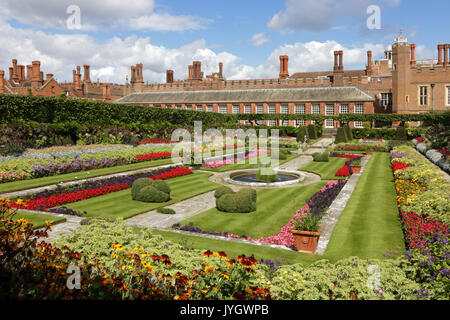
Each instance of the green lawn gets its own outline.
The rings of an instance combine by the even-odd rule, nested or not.
[[[171,195],[171,200],[163,203],[148,203],[137,201],[131,199],[131,189],[115,192],[101,196],[65,205],[66,207],[80,211],[87,211],[87,217],[102,216],[100,217],[116,218],[120,217],[127,218],[134,216],[138,214],[150,211],[157,208],[166,206],[218,188],[220,185],[214,183],[208,180],[210,173],[203,173],[197,172],[190,175],[175,178],[167,180],[172,190]]]
[[[345,165],[345,163],[348,159],[344,158],[330,157],[328,162],[315,162],[313,161],[300,168],[299,171],[304,171],[309,172],[320,175],[323,180],[328,180],[345,179],[345,177],[336,177],[335,174],[339,169]]]
[[[235,170],[256,168],[259,166],[255,164],[250,164],[249,159],[244,162],[246,163],[236,163],[216,168],[211,168],[201,167],[201,170],[217,172],[222,172]],[[288,154],[286,160],[281,160],[279,161],[279,165],[280,165],[295,158],[299,156],[299,154]]]
[[[257,189],[257,211],[250,213],[229,213],[221,212],[215,208],[209,210],[193,217],[183,221],[182,224],[193,222],[195,226],[208,231],[224,231],[238,235],[244,235],[256,239],[263,237],[277,235],[281,228],[288,223],[297,210],[305,205],[308,199],[325,185],[325,182],[319,182],[307,186],[277,189]],[[294,198],[293,194],[295,194],[295,204]]]
[[[384,254],[395,250],[401,253],[405,251],[403,236],[400,224],[395,191],[389,153],[373,153],[352,195],[333,232],[329,245],[325,254],[330,257],[358,256],[362,258],[380,258]]]
[[[21,211],[20,211],[15,215],[13,216],[13,220],[16,221],[19,219],[26,219],[30,220],[30,222],[34,224],[34,229],[40,228],[44,226],[46,221],[50,220],[53,224],[65,221],[67,219],[60,217],[58,217],[50,215],[37,213]]]
[[[163,165],[172,163],[172,159],[160,159],[162,160],[146,161],[132,164],[106,168],[70,173],[40,178],[4,183],[0,184],[0,193],[12,192],[45,186],[63,182],[73,181],[107,175],[116,173],[129,171]]]

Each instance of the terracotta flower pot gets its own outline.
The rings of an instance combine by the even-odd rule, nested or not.
[[[295,230],[291,230],[291,234],[292,233],[294,237],[295,245],[298,251],[303,252],[310,253],[314,253],[316,250],[321,232],[323,228],[322,228],[317,232],[301,231]]]
[[[359,174],[361,171],[361,165],[351,165],[352,170],[353,174]]]

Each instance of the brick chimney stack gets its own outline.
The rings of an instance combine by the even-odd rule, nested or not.
[[[199,61],[194,61],[192,67],[192,73],[191,80],[194,80],[199,81],[203,79],[203,76],[201,70],[201,62]]]
[[[18,81],[22,81],[25,80],[25,66],[23,65],[18,65],[17,68],[18,77]]]
[[[338,59],[339,51],[334,51],[334,69],[333,67],[334,72],[335,72],[339,71],[338,64]]]
[[[40,61],[33,61],[32,64],[32,82],[31,86],[34,88],[39,88],[42,84],[41,80]]]
[[[84,67],[84,82],[90,82],[90,66],[85,64]]]
[[[27,81],[31,81],[32,79],[32,65],[27,65],[26,75],[26,79]]]
[[[446,68],[448,66],[449,58],[450,44],[447,44],[443,45],[444,49],[443,47],[444,59],[444,68]]]
[[[444,47],[442,44],[438,44],[438,65],[441,65],[442,63],[442,55]]]
[[[284,55],[280,56],[280,71],[279,78],[281,79],[285,79],[289,77],[288,68],[288,57],[287,55]]]
[[[339,71],[342,72],[344,71],[343,60],[343,51],[339,51]]]
[[[136,65],[137,74],[136,75],[136,82],[140,83],[144,83],[143,76],[143,65],[144,64],[140,63]]]
[[[0,70],[0,93],[5,93],[5,86],[4,71],[2,70]]]
[[[367,51],[367,69],[366,67],[367,75],[369,75],[369,77],[372,73],[372,51]]]
[[[132,66],[130,67],[131,71],[131,76],[130,83],[133,84],[136,82],[136,67],[134,66]]]
[[[411,54],[411,59],[410,57],[411,61],[410,62],[411,66],[415,66],[416,65],[415,52],[416,45],[415,44],[411,44],[410,46]]]
[[[172,70],[166,70],[166,83],[173,83],[174,79],[174,71]]]
[[[219,62],[219,78],[222,79],[223,79],[223,63],[221,62]]]
[[[12,80],[13,78],[13,68],[11,67],[9,67],[9,80]]]
[[[76,76],[75,89],[78,90],[82,90],[81,73],[81,68],[82,67],[78,66],[76,68]]]
[[[49,73],[47,74],[46,75],[46,81],[50,80],[53,76],[53,74]]]
[[[12,59],[12,63],[13,67],[12,67],[13,69],[12,80],[17,81],[18,81],[18,74],[17,65],[17,61],[16,59]]]

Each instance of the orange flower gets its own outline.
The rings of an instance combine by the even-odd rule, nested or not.
[[[209,266],[205,268],[205,270],[206,274],[210,274],[213,270],[213,267],[211,266]]]
[[[226,264],[228,267],[235,264],[237,262],[233,259],[230,259],[230,260],[226,262]]]
[[[223,258],[228,258],[227,254],[225,252],[221,251],[217,251],[216,253],[218,257]]]
[[[205,257],[210,257],[214,255],[213,252],[212,252],[209,250],[208,250],[201,255]]]

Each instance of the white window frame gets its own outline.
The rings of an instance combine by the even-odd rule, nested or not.
[[[381,93],[381,106],[386,108],[392,106],[392,93]]]
[[[182,107],[182,105],[176,105],[176,109],[180,110],[184,109]]]
[[[276,126],[276,120],[268,120],[268,126]]]
[[[214,110],[214,106],[212,105],[207,105],[206,107],[206,111],[209,112],[213,112]]]
[[[250,114],[251,112],[251,105],[244,105],[244,113],[246,114]]]
[[[264,104],[257,104],[256,107],[256,113],[259,114],[263,114],[264,112]]]
[[[326,115],[330,116],[335,114],[336,106],[335,104],[326,104],[325,111],[325,115]],[[326,119],[325,122],[325,127],[328,128],[335,128],[335,120],[331,119]],[[333,108],[333,112],[332,113],[329,111],[331,107]]]
[[[423,107],[429,106],[429,91],[430,93],[429,86],[427,85],[419,85],[418,88],[418,105],[421,106],[425,106]],[[423,94],[422,90],[424,87],[426,90],[425,94],[424,92]]]
[[[235,114],[239,114],[240,112],[240,105],[232,105],[232,113]]]
[[[312,114],[318,114],[322,113],[320,111],[320,104],[312,104],[312,108],[311,110]],[[318,110],[315,109],[318,108]]]
[[[193,108],[191,104],[187,105],[186,106],[186,110],[193,110]]]
[[[357,103],[359,104],[355,104],[355,106],[354,113],[357,114],[364,114],[365,112],[365,107],[363,103]]]
[[[289,114],[289,105],[287,104],[281,104],[280,109],[281,114]]]
[[[357,128],[363,128],[363,122],[361,121],[355,121],[354,123],[354,127]]]
[[[225,104],[220,104],[219,107],[219,113],[225,114],[229,111],[227,110],[228,108],[226,104]]]
[[[296,104],[295,107],[295,113],[298,114],[305,114],[306,112],[306,108],[305,104]]]
[[[269,104],[268,107],[268,113],[271,114],[275,114],[276,112],[276,104]]]
[[[446,88],[446,106],[449,107],[450,107],[450,85],[447,85]]]
[[[349,104],[340,104],[340,110],[339,110],[340,112],[338,113],[342,114],[346,114],[350,113],[350,111]]]

